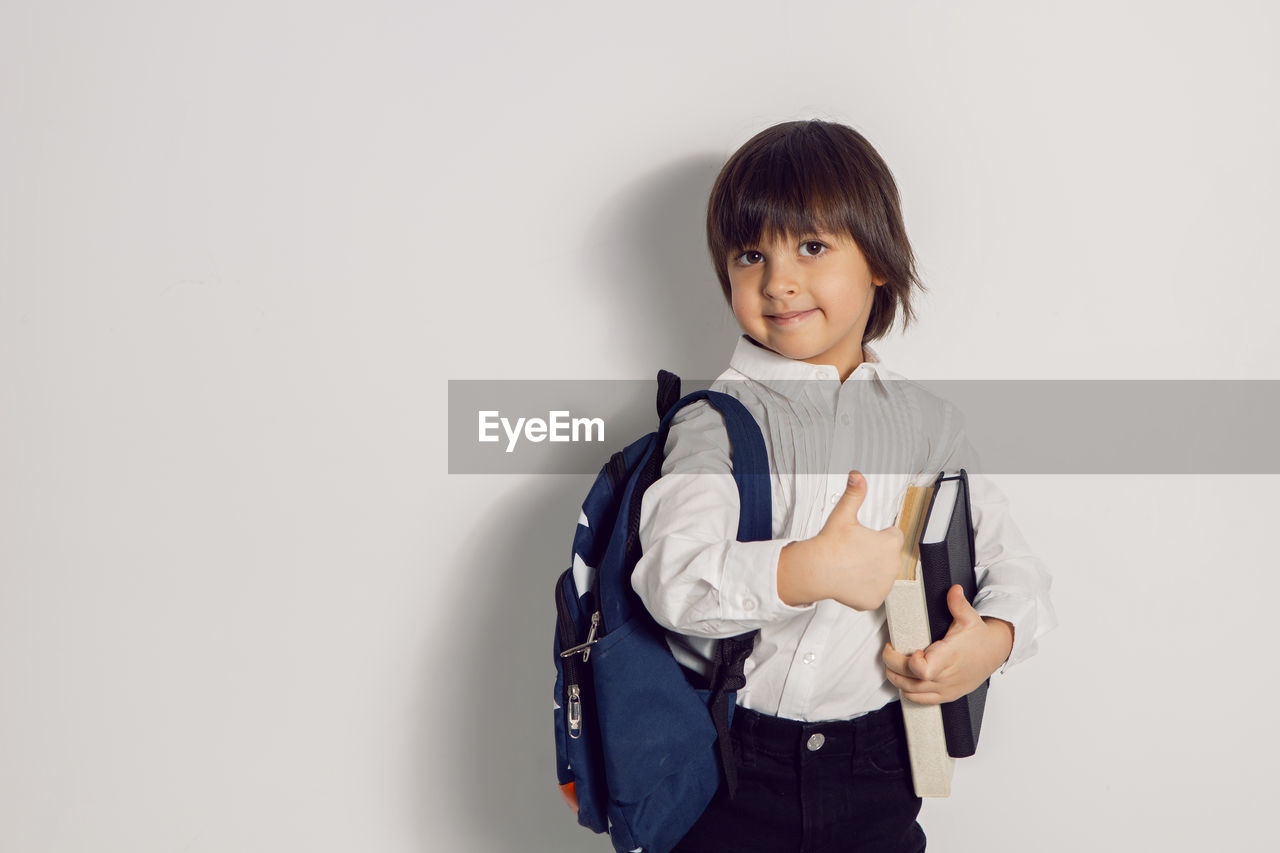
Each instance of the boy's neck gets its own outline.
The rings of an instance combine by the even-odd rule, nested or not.
[[[865,346],[859,349],[858,358],[845,372],[838,366],[826,362],[812,361],[805,359],[788,359],[810,364],[835,367],[841,383],[846,381],[858,367],[873,360],[867,354]],[[760,343],[748,335],[742,334],[744,338],[756,347],[782,357],[787,358]]]

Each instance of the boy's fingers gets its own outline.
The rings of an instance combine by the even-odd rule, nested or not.
[[[939,642],[931,645],[927,650],[917,651],[910,655],[903,655],[887,643],[882,652],[882,659],[885,664],[887,677],[897,687],[905,691],[930,693],[945,689],[945,680],[950,677],[950,668],[952,657],[950,650]]]
[[[965,597],[963,589],[959,584],[954,584],[948,591],[946,599],[949,610],[954,620],[948,632],[963,628],[968,627],[981,621],[981,617]]]
[[[916,651],[906,660],[909,668],[909,675],[924,680],[928,680],[932,678],[934,668],[929,660],[923,651]]]
[[[901,691],[903,697],[920,704],[934,704],[951,700],[952,696],[956,692],[955,687],[936,682],[908,677],[895,672],[889,671],[887,677],[891,684]]]
[[[858,512],[867,494],[867,484],[864,476],[859,471],[851,471],[848,477],[845,491],[827,520],[838,518],[845,523],[858,524],[857,518]]]
[[[938,650],[931,656],[922,651],[918,650],[907,656],[897,651],[887,643],[882,652],[882,659],[888,671],[914,681],[933,681],[945,667],[950,657],[944,651]],[[936,649],[938,644],[934,643],[929,649]]]
[[[891,684],[895,687],[905,692],[928,692],[935,691],[939,686],[930,682],[903,674],[892,670],[887,670],[886,675]]]
[[[935,692],[911,692],[903,690],[903,697],[917,704],[930,705],[942,704],[946,700],[942,694]]]
[[[885,664],[887,670],[905,676],[909,675],[908,666],[908,658],[893,648],[891,644],[886,643],[882,655],[882,659]]]

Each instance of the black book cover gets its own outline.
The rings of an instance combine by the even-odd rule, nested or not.
[[[939,475],[926,519],[931,522],[935,508],[942,512],[948,510],[936,504],[943,482],[957,479],[958,483],[944,538],[938,541],[920,544],[921,577],[932,641],[943,639],[953,619],[946,602],[947,592],[953,584],[960,584],[971,604],[977,591],[973,532],[967,475],[963,468],[956,476]],[[956,758],[972,756],[976,750],[989,683],[989,679],[971,693],[954,701],[941,704],[943,726],[949,754]]]

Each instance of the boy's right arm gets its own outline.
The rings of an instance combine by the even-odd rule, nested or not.
[[[684,635],[718,638],[733,636],[804,613],[806,608],[789,606],[778,598],[776,590],[779,553],[790,540],[738,541],[739,495],[732,473],[731,453],[722,415],[701,400],[678,412],[666,442],[661,476],[643,495],[639,534],[642,553],[632,573],[632,586],[656,621],[667,629]]]
[[[865,479],[855,476],[818,535],[806,540],[777,539],[758,542],[737,542],[738,494],[731,474],[730,453],[722,417],[712,407],[696,404],[679,413],[668,440],[662,478],[650,487],[643,498],[640,535],[643,553],[633,572],[632,585],[656,620],[670,630],[695,636],[726,637],[796,616],[821,599],[832,598],[856,609],[873,609],[883,602],[897,574],[901,534],[894,528],[874,532],[857,522],[857,511],[865,495]]]

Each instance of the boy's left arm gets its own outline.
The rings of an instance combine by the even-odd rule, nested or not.
[[[954,621],[944,638],[907,657],[887,644],[882,654],[890,682],[904,691],[908,698],[923,704],[937,704],[965,696],[993,674],[1035,654],[1038,639],[1057,625],[1057,619],[1049,596],[1052,580],[1042,561],[1030,549],[1012,519],[1006,498],[990,479],[977,472],[981,466],[963,431],[962,418],[948,405],[948,441],[941,457],[930,470],[968,469],[978,591],[971,606],[958,585],[949,590],[947,602]]]

